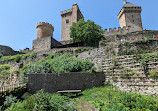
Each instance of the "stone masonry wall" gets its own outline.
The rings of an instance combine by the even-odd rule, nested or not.
[[[140,39],[143,39],[152,38],[157,35],[158,35],[158,31],[150,30],[139,31],[133,32],[129,32],[127,28],[125,26],[122,30],[122,28],[114,29],[116,28],[112,29],[106,30],[104,32],[105,39],[108,41],[122,42],[127,41],[132,41],[138,39],[136,38]]]
[[[95,49],[90,52],[85,52],[78,54],[78,58],[86,59],[90,59],[94,63],[97,68],[97,70],[102,71],[105,73],[106,77],[105,76],[106,80],[104,81],[109,81],[118,87],[119,90],[127,92],[135,92],[140,93],[145,95],[149,95],[158,96],[158,78],[154,78],[149,76],[146,76],[144,73],[143,68],[140,63],[140,61],[136,61],[135,57],[131,55],[119,56],[114,56],[109,58],[105,53],[106,47],[102,47]],[[158,58],[154,58],[153,60],[148,63],[149,68],[149,72],[152,70],[158,70]],[[123,70],[127,70],[128,71],[127,73],[123,73]]]
[[[0,53],[5,56],[14,55],[19,54],[19,52],[16,52],[11,48],[7,46],[0,45]]]
[[[51,48],[51,38],[53,37],[45,37],[43,38],[37,39],[33,41],[33,51],[38,52],[39,51],[46,50],[50,50]]]
[[[154,78],[150,76],[147,76],[144,72],[143,67],[140,62],[141,61],[137,61],[135,57],[131,55],[129,56],[125,55],[127,56],[119,56],[114,59],[104,59],[104,61],[102,61],[102,66],[103,72],[105,72],[106,77],[106,81],[109,81],[115,85],[116,85],[119,90],[127,92],[135,92],[146,95],[158,96],[158,78]],[[158,70],[158,58],[155,58],[149,62],[148,63],[148,68],[149,74],[151,70]]]
[[[54,92],[65,90],[83,90],[89,88],[101,86],[104,84],[105,78],[104,74],[102,73],[98,73],[95,75],[86,73],[82,73],[78,72],[78,73],[73,72],[71,73],[67,73],[56,75],[58,74],[29,74],[28,76],[28,80],[29,80],[27,85],[29,90],[29,92],[33,93],[37,93],[35,92],[41,89],[45,89],[44,90],[51,93]]]

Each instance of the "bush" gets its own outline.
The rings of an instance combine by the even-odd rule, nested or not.
[[[13,97],[13,95],[8,95],[10,96],[6,96],[5,99],[4,105],[7,107],[9,107],[12,103],[17,101],[17,97]]]
[[[41,90],[39,91],[35,94],[31,96],[27,99],[22,102],[13,103],[10,108],[9,108],[5,111],[73,111],[73,104],[71,103],[69,98],[64,96],[60,96],[59,94],[50,94],[43,91],[45,90]]]
[[[12,95],[17,97],[17,99],[20,99],[21,97],[27,90],[26,86],[21,86],[23,87],[19,87],[12,89],[10,89],[6,91],[0,92],[0,106],[4,104],[5,98],[7,96]]]
[[[140,58],[140,62],[143,67],[145,75],[146,74],[148,74],[148,64],[147,63],[153,59],[153,58],[158,56],[158,53],[148,53],[144,54],[141,54]]]
[[[154,78],[158,77],[158,70],[154,69],[150,71],[149,75]]]
[[[0,65],[0,78],[6,80],[8,77],[10,73],[10,68],[11,66],[7,64],[3,64],[5,65]]]
[[[15,58],[15,62],[19,63],[21,59],[21,56],[16,56]]]
[[[0,52],[0,58],[4,57],[3,56]]]
[[[44,73],[53,73],[54,72],[50,64],[44,61],[43,62],[35,64],[33,64],[25,65],[21,70],[23,74],[31,74]]]
[[[134,93],[127,93],[118,91],[115,87],[111,86],[107,86],[105,87],[100,87],[96,88],[88,89],[82,92],[83,96],[79,97],[81,98],[74,99],[77,101],[74,103],[78,104],[80,102],[88,102],[92,104],[97,110],[102,111],[158,111],[158,102],[156,98],[148,96],[146,96]]]
[[[93,68],[93,63],[88,60],[82,60],[75,58],[69,56],[71,55],[66,54],[55,58],[51,60],[49,60],[49,62],[56,73],[60,73],[75,72],[92,72]]]
[[[102,46],[106,46],[107,45],[107,41],[105,40],[103,40],[99,42],[99,45]]]
[[[59,94],[52,94],[52,95],[45,92],[43,91],[45,90],[41,90],[36,94],[34,96],[35,100],[35,104],[36,104],[34,108],[35,111],[40,111],[38,110],[47,111],[63,111],[67,110],[68,111],[72,111],[73,109],[73,104],[71,103],[69,98],[64,96],[60,96]]]
[[[27,76],[25,75],[30,74],[36,74],[41,73],[39,74],[43,73],[42,74],[50,73],[54,73],[54,72],[50,64],[44,61],[40,61],[42,62],[38,62],[35,64],[29,64],[25,65],[21,70],[20,68],[20,77],[22,82],[26,82],[27,80]]]

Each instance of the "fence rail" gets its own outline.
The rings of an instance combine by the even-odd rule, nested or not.
[[[0,92],[10,90],[8,89],[13,89],[19,87],[27,85],[25,84],[11,84],[13,85],[9,85],[0,87]]]

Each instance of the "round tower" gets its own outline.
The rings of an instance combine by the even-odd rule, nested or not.
[[[53,36],[54,28],[51,24],[43,22],[39,22],[41,23],[37,23],[37,39],[40,39],[41,38]]]

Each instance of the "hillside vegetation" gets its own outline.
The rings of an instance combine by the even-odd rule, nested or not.
[[[53,94],[47,93],[42,90],[33,95],[25,96],[26,98],[22,101],[13,102],[10,107],[5,110],[6,111],[54,111],[66,111],[64,110],[70,111],[74,110],[81,111],[89,111],[95,108],[96,109],[100,111],[157,111],[158,109],[158,102],[155,97],[143,96],[138,94],[132,93],[126,93],[119,91],[114,87],[110,85],[107,85],[103,87],[94,88],[83,91],[81,97],[71,98],[71,94],[63,96],[60,95],[55,93]]]

